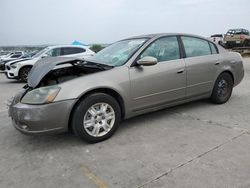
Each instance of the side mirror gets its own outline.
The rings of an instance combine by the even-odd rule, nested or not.
[[[157,64],[158,60],[154,57],[150,56],[145,56],[147,57],[144,57],[137,61],[137,64],[143,66],[151,66]]]
[[[48,57],[50,56],[47,54],[43,54],[45,55],[42,55],[41,59]]]

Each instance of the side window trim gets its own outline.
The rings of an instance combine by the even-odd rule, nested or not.
[[[182,35],[178,35],[176,36],[179,44],[180,54],[181,59],[186,58],[186,54],[183,42],[181,38]]]
[[[208,43],[210,50],[212,56],[213,52],[211,46],[212,45],[209,41]]]
[[[209,41],[209,45],[211,52],[212,56],[214,54],[212,50],[211,45],[213,45],[216,51],[216,54],[219,54],[219,51],[216,45],[213,43]]]

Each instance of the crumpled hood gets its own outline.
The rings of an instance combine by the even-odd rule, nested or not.
[[[74,57],[50,57],[42,59],[38,61],[37,61],[31,70],[28,76],[28,86],[34,88],[38,85],[43,78],[57,65],[64,64],[71,62],[75,62],[81,60],[83,60],[82,59]]]

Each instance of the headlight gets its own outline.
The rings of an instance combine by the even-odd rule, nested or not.
[[[11,68],[15,69],[16,67],[16,65],[10,65]]]
[[[53,101],[59,92],[60,91],[60,87],[56,86],[49,86],[47,87],[43,87],[36,89],[33,90],[25,94],[26,95],[22,98],[21,103],[30,104],[42,104],[49,103],[53,102]]]

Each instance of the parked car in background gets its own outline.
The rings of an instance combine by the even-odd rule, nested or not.
[[[4,70],[5,69],[5,65],[7,62],[15,60],[20,58],[25,54],[22,52],[13,52],[15,53],[11,53],[10,55],[5,56],[0,59],[0,70]]]
[[[153,34],[134,37],[119,41],[105,48],[89,59],[81,60],[74,58],[65,58],[59,57],[41,60],[35,64],[28,77],[28,83],[23,91],[15,96],[9,108],[9,114],[16,129],[26,134],[40,134],[66,132],[70,129],[79,137],[91,143],[101,141],[110,137],[117,129],[121,120],[145,113],[191,101],[205,98],[209,98],[213,103],[222,104],[229,100],[234,86],[238,85],[244,77],[243,61],[239,53],[229,52],[215,43],[199,36],[184,34]]]
[[[16,63],[19,62],[31,59],[37,52],[29,52],[31,53],[26,53],[21,56],[17,58],[13,58],[1,61],[0,62],[0,70],[4,71],[6,66],[6,65],[10,64],[11,65]]]
[[[1,52],[0,50],[0,58],[5,56],[9,54],[11,52],[2,50]]]
[[[3,59],[7,58],[14,55],[22,55],[25,53],[21,51],[17,51],[15,52],[11,52],[5,55],[0,56],[0,60]]]
[[[60,56],[84,58],[92,56],[96,53],[87,48],[82,46],[70,45],[59,45],[57,46],[51,46],[44,49],[40,51],[30,59],[29,60],[21,61],[17,61],[17,62],[6,65],[5,68],[7,78],[12,79],[19,79],[24,82],[26,82],[27,81],[27,77],[29,72],[35,63],[39,60],[43,58],[54,57]]]
[[[211,35],[209,39],[214,42],[220,45],[223,45],[223,34],[213,34],[215,35]]]
[[[243,46],[246,47],[250,46],[250,38],[249,31],[245,29],[230,29],[226,34],[224,37],[224,44],[226,48],[241,47]]]

